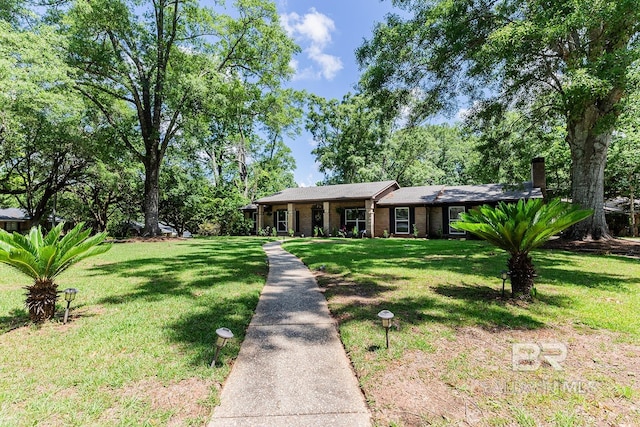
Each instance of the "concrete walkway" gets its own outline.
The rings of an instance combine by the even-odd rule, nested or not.
[[[336,327],[330,315],[325,298],[319,291],[315,278],[300,260],[282,249],[278,241],[264,245],[270,265],[268,278],[238,357],[221,393],[221,404],[215,409],[209,427],[248,426],[341,426],[349,427],[371,426],[370,416],[359,386],[338,336]]]

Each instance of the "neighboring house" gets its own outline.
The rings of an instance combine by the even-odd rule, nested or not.
[[[387,233],[399,236],[416,234],[421,237],[466,237],[467,233],[454,230],[450,224],[459,218],[460,213],[484,204],[496,205],[499,201],[514,202],[520,199],[542,198],[546,189],[543,158],[537,158],[532,161],[532,181],[516,186],[493,184],[458,186],[447,186],[443,185],[401,188],[395,181],[389,181],[286,189],[278,193],[256,200],[254,204],[242,208],[247,218],[254,218],[256,229],[275,228],[278,234],[285,234],[292,230],[297,235],[312,235],[315,227],[322,228],[325,233],[335,235],[338,230],[345,229],[351,231],[356,227],[359,233],[366,229],[366,235],[380,237]]]
[[[129,221],[129,235],[136,236],[141,236],[144,229],[144,223],[135,221]],[[160,222],[159,226],[161,233],[164,237],[177,237],[178,234],[176,229],[164,223]],[[182,237],[191,237],[191,233],[186,230]]]
[[[636,233],[640,222],[640,200],[634,199],[633,210],[629,198],[623,197],[618,197],[605,201],[604,207],[607,224],[611,233],[616,236],[626,237],[634,235],[634,226]],[[632,214],[635,219],[635,221],[632,220]]]
[[[30,216],[23,210],[19,208],[8,208],[4,209],[0,209],[0,228],[10,232],[16,231],[19,232],[27,232],[32,226],[32,222]]]

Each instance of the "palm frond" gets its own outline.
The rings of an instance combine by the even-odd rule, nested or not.
[[[585,210],[575,205],[555,199],[547,203],[540,199],[534,199],[525,201],[521,199],[516,203],[509,203],[499,202],[496,207],[485,205],[462,214],[460,220],[452,224],[453,228],[470,232],[504,250],[512,254],[521,253],[525,254],[538,247],[555,235],[574,224],[587,218],[592,214],[592,210]]]

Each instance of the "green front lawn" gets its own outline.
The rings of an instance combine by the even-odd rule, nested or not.
[[[634,404],[640,396],[640,315],[640,260],[623,257],[588,255],[559,251],[542,250],[534,252],[533,259],[539,275],[536,281],[537,299],[532,304],[512,303],[501,299],[500,271],[506,268],[507,254],[483,242],[410,239],[316,239],[289,241],[285,248],[300,257],[312,270],[322,270],[319,280],[325,290],[332,312],[339,322],[340,334],[379,425],[421,425],[477,421],[482,425],[583,425],[606,419],[615,424],[640,423],[640,408]],[[567,358],[559,372],[544,362],[536,372],[516,372],[511,365],[513,343],[561,343],[567,347]],[[376,315],[381,309],[388,309],[396,315],[390,333],[391,349],[384,349],[384,334]]]
[[[80,291],[72,305],[70,323],[62,325],[63,303],[59,303],[58,318],[39,327],[28,326],[22,287],[29,283],[27,279],[0,264],[0,426],[50,425],[203,425],[217,401],[220,385],[229,373],[229,363],[236,355],[266,279],[267,267],[262,246],[264,239],[249,238],[213,239],[115,244],[111,251],[73,267],[57,280],[60,289],[75,287]],[[214,354],[215,329],[224,326],[230,328],[236,336],[221,353],[222,366],[212,370],[209,366]]]

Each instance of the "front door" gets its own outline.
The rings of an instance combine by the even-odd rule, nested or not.
[[[315,235],[315,231],[316,227],[319,229],[323,227],[323,210],[321,209],[312,209],[312,227]]]

